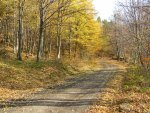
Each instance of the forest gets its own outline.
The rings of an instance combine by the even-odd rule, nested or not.
[[[1,17],[0,21],[1,25],[1,43],[6,47],[11,47],[16,55],[18,60],[23,60],[24,54],[26,58],[27,57],[35,56],[38,63],[42,58],[57,59],[61,59],[62,57],[66,58],[70,58],[81,57],[86,56],[87,52],[89,55],[95,54],[99,50],[101,45],[100,42],[101,41],[100,37],[102,29],[101,27],[101,23],[95,20],[94,17],[95,12],[92,5],[91,1],[87,0],[43,0],[39,1],[35,0],[30,1],[24,0],[17,1],[13,0],[2,0],[0,4],[1,10]]]
[[[93,4],[93,0],[0,0],[0,113],[1,113],[1,106],[5,106],[7,100],[22,98],[22,95],[31,94],[39,91],[39,88],[47,88],[48,86],[55,87],[52,85],[58,84],[62,81],[66,81],[70,76],[74,75],[79,76],[90,71],[99,72],[98,69],[103,67],[109,70],[112,74],[114,71],[108,68],[115,67],[116,63],[113,62],[118,62],[126,67],[128,78],[124,75],[124,80],[129,83],[122,83],[127,89],[132,88],[138,89],[144,91],[146,90],[146,95],[149,95],[150,87],[150,13],[150,0],[128,0],[118,1],[113,15],[110,20],[102,20],[95,9]],[[139,113],[148,113],[139,111]],[[41,113],[47,113],[46,111]],[[149,110],[150,108],[145,107]],[[123,86],[121,85],[117,87]]]
[[[135,1],[129,1],[125,3],[118,3],[118,9],[114,10],[114,15],[111,21],[101,20],[100,17],[95,18],[96,12],[90,0],[43,0],[39,1],[35,0],[1,0],[0,3],[0,42],[3,49],[9,48],[13,49],[15,55],[18,60],[24,60],[26,56],[26,58],[34,57],[38,63],[42,59],[55,59],[68,58],[72,59],[78,57],[78,58],[89,57],[102,57],[105,52],[106,57],[107,56],[115,57],[117,60],[122,59],[132,63],[139,64],[148,69],[148,64],[150,55],[149,24],[149,1],[141,1],[143,0]]]

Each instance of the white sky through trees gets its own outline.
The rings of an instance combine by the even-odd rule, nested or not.
[[[98,16],[100,16],[102,20],[104,19],[108,19],[109,20],[113,14],[113,11],[115,7],[116,1],[117,0],[93,0],[93,3],[95,8],[98,13],[97,17]]]

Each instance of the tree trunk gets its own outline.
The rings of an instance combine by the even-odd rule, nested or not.
[[[38,45],[37,58],[37,62],[39,62],[41,58],[42,51],[43,47],[43,29],[44,19],[43,21],[44,15],[42,5],[42,0],[40,3],[40,22],[39,35],[39,41]]]
[[[19,25],[18,38],[18,44],[19,42],[18,48],[18,52],[17,56],[18,60],[22,61],[22,44],[23,30],[23,1],[19,0]]]
[[[62,27],[61,29],[62,25],[61,27],[62,19],[62,17],[60,17],[61,12],[59,8],[58,10],[58,12],[57,19],[58,17],[57,24],[57,45],[58,43],[57,50],[57,59],[60,59],[61,57],[61,43],[62,45],[61,40],[61,31]],[[58,7],[60,5],[60,1],[58,1]]]
[[[72,29],[71,31],[71,26],[69,26],[69,58],[71,59],[72,46],[71,43],[72,45],[71,40],[71,35]]]

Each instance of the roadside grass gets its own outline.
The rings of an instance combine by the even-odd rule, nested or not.
[[[120,111],[132,112],[141,113],[149,113],[150,111],[150,72],[149,72],[138,66],[131,66],[130,69],[127,70],[127,76],[125,76],[122,85],[122,96],[118,96],[120,97],[120,100],[118,100],[118,102],[122,102],[120,101],[121,99],[125,101],[126,101],[126,103],[124,102],[120,103]]]
[[[127,81],[125,82],[124,82],[123,87],[124,91],[132,91],[132,90],[137,92],[146,93],[150,93],[150,72],[148,72],[141,68],[136,66],[137,67],[133,66],[135,67],[132,66],[129,70],[128,68],[128,76],[125,76],[124,81]]]
[[[127,69],[127,72],[123,73],[119,73],[105,86],[107,87],[103,89],[100,94],[100,99],[91,109],[90,107],[89,113],[150,113],[150,74],[141,68],[137,66],[129,66],[131,67]]]

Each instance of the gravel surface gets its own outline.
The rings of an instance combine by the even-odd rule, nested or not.
[[[81,77],[68,80],[67,81],[64,85],[55,87],[56,88],[50,89],[46,89],[33,95],[27,99],[25,100],[11,101],[7,103],[7,107],[6,108],[2,108],[0,109],[0,113],[86,113],[89,107],[93,105],[97,100],[98,99],[98,95],[100,92],[101,88],[104,88],[106,83],[118,72],[122,70],[118,66],[111,64],[107,61],[101,61],[100,63],[103,67],[101,71],[91,72],[91,73]]]

